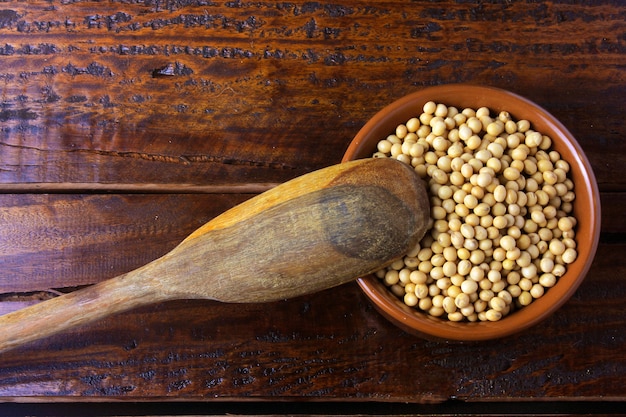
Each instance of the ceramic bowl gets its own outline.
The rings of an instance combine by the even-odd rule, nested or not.
[[[405,331],[429,338],[452,341],[476,341],[501,338],[526,329],[539,323],[560,308],[575,292],[583,280],[592,263],[598,243],[600,230],[600,203],[598,187],[590,164],[576,140],[568,130],[548,112],[536,104],[515,94],[497,88],[466,85],[444,85],[422,89],[401,98],[379,111],[358,133],[350,144],[344,156],[343,161],[371,157],[376,150],[377,142],[395,131],[397,125],[421,114],[423,106],[428,100],[462,109],[468,107],[475,109],[486,106],[494,113],[505,110],[509,112],[514,120],[528,119],[532,128],[552,138],[553,146],[571,166],[570,174],[575,186],[574,216],[578,219],[576,234],[578,256],[575,262],[567,266],[567,272],[559,278],[556,285],[546,290],[545,294],[527,306],[516,310],[496,322],[452,322],[446,319],[436,318],[407,306],[395,296],[373,275],[359,278],[357,282],[380,313]]]

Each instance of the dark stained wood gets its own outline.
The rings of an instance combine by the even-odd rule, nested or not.
[[[536,405],[558,402],[625,401],[626,365],[625,268],[626,126],[623,115],[626,92],[626,9],[618,0],[546,1],[380,1],[348,0],[336,2],[153,1],[55,2],[0,2],[0,314],[134,269],[164,254],[203,223],[257,193],[302,174],[339,162],[351,138],[373,114],[396,98],[425,86],[457,82],[498,86],[532,99],[559,118],[575,135],[592,164],[602,193],[602,239],[594,265],[579,291],[560,311],[539,326],[503,340],[478,344],[443,344],[407,335],[380,317],[354,283],[318,294],[269,304],[233,305],[202,301],[175,301],[138,309],[0,355],[0,401],[157,400],[241,402],[253,400],[439,403],[455,398],[466,404],[517,401]]]
[[[621,107],[623,94],[623,10],[606,1],[577,6],[566,3],[474,3],[384,2],[359,1],[331,4],[311,2],[271,3],[167,1],[142,3],[77,1],[67,5],[43,2],[9,3],[2,7],[1,41],[3,107],[0,114],[3,155],[0,182],[210,183],[278,182],[339,160],[348,142],[371,115],[391,101],[421,86],[441,83],[466,82],[504,87],[536,101],[560,118],[579,139],[600,175],[602,187],[619,187],[622,176],[614,175],[625,162],[620,120],[610,116]],[[615,151],[609,161],[601,149],[609,144]]]
[[[0,225],[2,223],[2,273],[0,277],[0,293],[25,292],[76,287],[99,282],[137,268],[163,255],[173,248],[192,232],[215,216],[250,197],[250,195],[229,194],[221,195],[168,194],[164,195],[105,195],[27,194],[27,195],[1,195]]]
[[[600,394],[607,398],[624,400],[623,377],[626,367],[623,356],[625,311],[622,306],[626,291],[612,286],[612,275],[624,276],[626,269],[621,259],[626,248],[625,244],[603,244],[593,271],[573,299],[547,321],[519,335],[488,343],[448,344],[426,341],[403,333],[377,314],[354,283],[306,297],[268,304],[233,305],[202,301],[169,302],[127,313],[5,353],[1,358],[0,394],[14,396],[30,396],[124,398],[220,399],[224,400],[278,398],[296,400],[321,398],[420,402],[441,401],[453,397],[471,401],[524,399],[531,396],[540,399],[594,398]]]
[[[601,193],[602,224],[601,228],[604,233],[618,234],[622,234],[626,232],[626,211],[622,208],[626,207],[626,193]]]

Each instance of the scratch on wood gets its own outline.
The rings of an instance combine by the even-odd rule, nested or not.
[[[225,91],[229,91],[233,93],[234,94],[236,94],[235,90],[231,87],[229,86],[225,86],[215,97],[215,98],[220,97]]]

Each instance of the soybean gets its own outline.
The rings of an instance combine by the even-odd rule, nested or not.
[[[576,219],[572,210],[572,202],[575,198],[574,185],[570,176],[570,164],[551,148],[552,139],[534,130],[528,120],[515,121],[506,110],[493,115],[487,107],[462,109],[431,101],[423,105],[423,112],[397,126],[393,132],[379,141],[374,157],[391,157],[409,165],[427,182],[431,197],[432,228],[415,248],[403,258],[375,274],[406,304],[433,316],[455,321],[496,321],[515,310],[528,305],[556,284],[571,263],[576,261]]]

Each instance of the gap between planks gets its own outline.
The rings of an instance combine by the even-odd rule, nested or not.
[[[275,187],[280,183],[263,183],[211,185],[179,184],[132,184],[110,183],[12,183],[10,184],[0,184],[0,194],[11,194],[44,193],[67,194],[73,193],[80,194],[96,194],[117,193],[140,194],[259,194]]]

